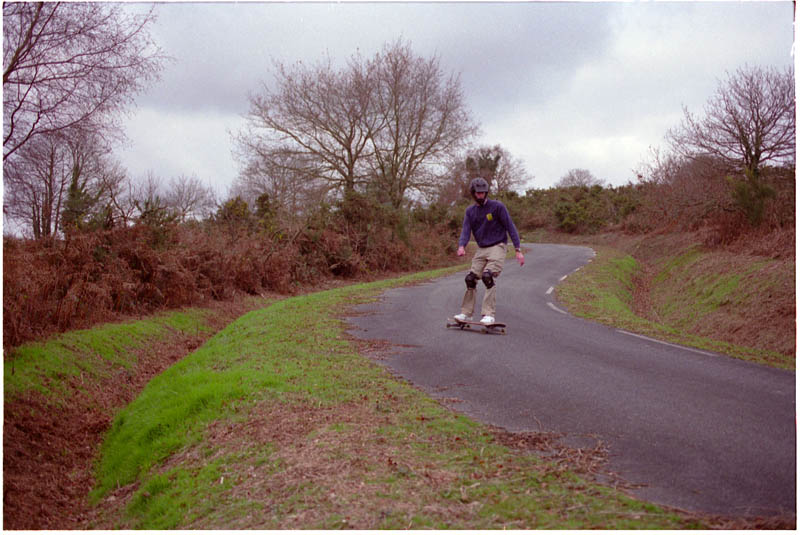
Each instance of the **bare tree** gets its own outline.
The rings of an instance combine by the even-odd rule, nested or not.
[[[214,192],[195,176],[180,175],[171,179],[164,195],[165,204],[172,209],[180,221],[185,221],[189,219],[206,217],[212,213],[215,207]]]
[[[705,157],[720,162],[719,175],[729,174],[730,191],[736,208],[755,226],[761,224],[767,200],[775,195],[775,191],[760,175],[767,164],[794,167],[796,160],[795,138],[796,134],[794,74],[791,67],[781,72],[774,68],[750,67],[746,66],[729,75],[725,83],[720,82],[716,92],[706,104],[704,117],[698,119],[684,107],[684,120],[680,126],[669,131],[666,137],[673,151],[680,156],[691,159]]]
[[[446,157],[458,151],[479,129],[469,116],[458,76],[453,74],[446,76],[437,57],[426,59],[415,55],[408,44],[397,41],[378,53],[369,67],[369,72],[375,79],[375,90],[372,104],[374,112],[379,119],[379,127],[373,129],[370,138],[373,148],[373,170],[378,187],[395,207],[400,207],[408,190],[431,192],[434,186],[435,167],[443,165]]]
[[[37,239],[46,238],[55,234],[59,227],[61,208],[65,198],[70,176],[67,146],[47,136],[43,136],[36,139],[21,150],[13,166],[4,166],[4,213],[25,234]]]
[[[367,154],[367,144],[372,126],[368,113],[371,87],[363,66],[355,57],[344,71],[336,71],[329,60],[309,68],[299,64],[292,69],[277,63],[277,88],[273,91],[264,83],[261,94],[250,95],[250,109],[246,117],[248,125],[236,138],[240,153],[251,165],[254,160],[261,160],[271,167],[285,166],[286,171],[305,176],[312,180],[322,180],[345,191],[351,191],[360,183],[364,183],[363,159]]]
[[[139,204],[147,202],[163,205],[163,198],[165,195],[164,181],[162,177],[157,176],[153,170],[148,170],[143,177],[140,177],[134,185],[133,190],[133,197],[135,202]]]
[[[717,159],[709,156],[690,158],[678,155],[673,152],[665,153],[651,147],[651,161],[641,164],[636,171],[642,186],[640,198],[642,204],[639,210],[647,220],[645,224],[679,225],[685,228],[691,228],[723,213],[733,210],[728,181],[720,171],[724,164]]]
[[[525,186],[535,177],[529,173],[523,161],[509,153],[504,149],[500,148],[501,153],[505,154],[501,160],[498,170],[495,177],[496,185],[496,190],[500,192],[517,191]]]
[[[152,10],[144,16],[128,15],[120,4],[104,3],[49,3],[5,2],[3,6],[3,55],[4,161],[37,136],[51,134],[80,126],[87,130],[111,132],[118,127],[117,116],[131,101],[133,96],[158,75],[162,58],[146,30],[154,19]]]
[[[169,206],[167,202],[167,189],[164,179],[158,176],[151,170],[133,184],[126,202],[134,208],[131,212],[135,223],[153,227],[162,227],[176,223],[179,219],[179,215],[174,207]]]
[[[605,181],[596,177],[587,169],[574,168],[570,170],[556,183],[556,187],[584,187],[603,186]]]
[[[21,228],[27,228],[34,239],[51,237],[63,228],[64,217],[71,219],[69,224],[85,222],[96,217],[98,207],[105,208],[110,202],[109,195],[115,185],[124,179],[124,173],[117,162],[110,157],[110,147],[104,144],[99,136],[80,130],[66,130],[50,134],[38,136],[19,150],[15,157],[4,163],[4,214]]]
[[[722,160],[731,170],[748,174],[757,179],[763,164],[768,163],[795,165],[795,97],[793,69],[787,68],[782,72],[770,67],[750,67],[746,66],[729,75],[725,82],[720,82],[716,92],[706,104],[704,117],[698,119],[684,107],[684,119],[680,126],[668,132],[667,139],[674,151],[680,155],[693,158],[699,155],[707,155]]]
[[[336,70],[329,60],[309,68],[300,64],[291,69],[277,64],[277,88],[271,91],[265,84],[260,95],[251,95],[247,127],[236,136],[239,157],[245,169],[269,169],[273,175],[281,168],[296,178],[301,177],[315,185],[320,180],[344,194],[359,189],[371,190],[395,206],[400,206],[407,192],[431,189],[439,166],[446,155],[460,148],[463,142],[477,130],[467,114],[458,76],[446,78],[436,58],[425,60],[414,55],[409,46],[398,44],[386,47],[369,62],[356,55],[350,58],[346,68]]]
[[[532,178],[526,169],[524,164],[520,159],[515,157],[507,150],[499,145],[491,146],[484,146],[470,151],[465,159],[467,173],[470,177],[480,176],[488,181],[494,191],[499,193],[511,191],[522,186]]]
[[[103,199],[104,205],[111,214],[114,226],[128,226],[134,219],[136,212],[136,208],[134,204],[135,193],[135,186],[126,171],[119,162],[115,162],[101,178],[101,186],[104,192]]]
[[[284,151],[277,149],[267,154],[258,154],[242,161],[246,164],[235,179],[231,189],[231,197],[240,197],[254,207],[258,198],[265,194],[269,196],[271,203],[281,215],[282,220],[295,220],[313,206],[318,206],[326,196],[331,186],[328,182],[314,178],[314,173],[305,172],[312,164],[289,150]]]
[[[469,187],[472,178],[479,176],[487,180],[490,184],[491,191],[498,193],[514,191],[520,188],[533,178],[527,170],[522,160],[514,156],[506,149],[499,145],[487,146],[471,149],[450,159],[447,165],[447,170],[440,178],[437,185],[436,198],[437,202],[444,204],[451,205],[465,198],[471,198]]]
[[[72,230],[83,230],[96,226],[110,224],[108,219],[112,217],[108,209],[106,185],[112,182],[108,176],[118,173],[118,166],[110,158],[111,148],[104,141],[100,134],[79,129],[73,134],[67,133],[65,143],[69,152],[70,174],[66,197],[61,215],[61,228],[65,233]]]

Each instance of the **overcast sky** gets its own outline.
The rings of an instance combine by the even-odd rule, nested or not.
[[[662,146],[665,131],[681,122],[683,104],[698,114],[726,74],[745,64],[782,68],[793,64],[793,3],[783,2],[576,3],[184,3],[159,4],[153,34],[165,53],[175,58],[164,68],[162,80],[139,97],[125,128],[130,143],[117,154],[135,179],[150,171],[165,180],[181,174],[198,177],[224,197],[238,173],[230,133],[240,130],[248,105],[247,95],[272,80],[273,61],[314,63],[327,57],[343,63],[357,51],[370,58],[386,43],[401,38],[409,42],[417,56],[438,56],[444,72],[460,74],[467,104],[482,129],[481,144],[500,145],[522,160],[533,179],[526,187],[548,188],[572,168],[585,168],[609,184],[620,185],[635,180],[632,170],[649,157],[649,147]]]

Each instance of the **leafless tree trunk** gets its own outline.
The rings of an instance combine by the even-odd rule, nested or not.
[[[773,68],[745,67],[739,69],[718,87],[717,91],[707,103],[704,118],[696,118],[684,107],[684,120],[680,126],[668,132],[667,139],[676,154],[688,159],[709,158],[720,163],[719,176],[729,175],[730,192],[736,209],[746,217],[751,225],[758,226],[762,222],[767,201],[775,195],[775,190],[762,179],[762,169],[769,164],[794,167],[796,162],[795,131],[795,97],[793,69],[789,68],[781,72]]]
[[[118,4],[88,3],[49,3],[9,2],[3,4],[3,32],[4,182],[7,193],[4,199],[4,212],[19,222],[25,213],[35,238],[51,236],[59,229],[67,203],[67,191],[73,178],[94,189],[89,196],[95,198],[105,189],[102,180],[120,182],[119,169],[106,159],[108,143],[121,136],[118,122],[120,113],[132,102],[133,96],[158,76],[163,58],[150,39],[147,28],[154,21],[153,10],[143,16],[131,16]]]
[[[490,191],[496,193],[515,191],[530,181],[534,177],[527,171],[524,162],[499,145],[474,148],[450,158],[447,164],[447,170],[437,179],[436,196],[436,202],[441,204],[452,205],[463,199],[472,199],[468,186],[472,178],[479,176],[486,179],[490,185]]]
[[[131,191],[132,185],[126,170],[118,160],[108,159],[97,179],[97,187],[103,192],[98,201],[102,203],[103,209],[109,211],[108,216],[114,226],[120,225],[127,226],[131,219],[132,208],[126,202],[126,192]]]
[[[121,5],[101,3],[48,3],[8,2],[3,4],[4,69],[3,74],[4,118],[4,161],[37,135],[47,134],[83,125],[96,131],[101,126],[109,132],[116,128],[116,116],[146,84],[157,77],[162,58],[147,33],[147,28],[154,19],[152,11],[143,17],[126,15]]]

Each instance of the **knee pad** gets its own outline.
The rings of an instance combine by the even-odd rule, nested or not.
[[[488,289],[492,288],[495,284],[494,283],[494,278],[491,272],[489,271],[485,271],[482,276],[482,280],[486,287]]]
[[[478,276],[473,273],[470,271],[465,278],[465,282],[468,289],[475,289],[477,286],[477,281],[479,280]]]

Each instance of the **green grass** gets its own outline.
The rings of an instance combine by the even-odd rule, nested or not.
[[[363,381],[369,381],[374,369],[352,369],[346,360],[354,358],[348,351],[350,346],[340,332],[341,321],[335,318],[335,308],[359,290],[353,286],[339,289],[280,301],[272,306],[246,314],[213,337],[202,347],[152,380],[137,399],[117,415],[104,443],[99,482],[94,494],[100,496],[117,486],[128,484],[155,464],[183,446],[197,441],[205,424],[223,414],[234,414],[240,405],[289,393],[300,393],[313,397],[318,404],[347,401],[358,394]],[[374,292],[386,287],[388,282],[368,284],[369,291]],[[411,282],[421,276],[408,276],[400,282]]]
[[[635,315],[632,309],[634,284],[633,279],[640,267],[636,260],[629,255],[599,247],[598,253],[594,260],[579,271],[571,275],[556,288],[557,297],[576,315],[611,325],[616,324],[639,329],[649,327],[649,322]]]
[[[372,299],[382,289],[448,273],[452,269],[350,287],[285,300],[242,316],[198,349],[149,383],[137,400],[120,412],[103,443],[92,498],[98,503],[113,490],[127,486],[133,490],[124,508],[111,513],[104,525],[138,529],[288,529],[329,529],[347,527],[374,529],[624,528],[629,529],[699,527],[695,523],[582,479],[562,467],[543,462],[535,454],[515,451],[501,445],[483,425],[454,413],[359,354],[337,316],[350,305]]]
[[[55,400],[62,398],[67,391],[66,386],[70,379],[84,374],[93,377],[106,377],[115,370],[131,368],[136,362],[136,351],[174,331],[191,334],[209,330],[205,323],[206,312],[199,309],[188,309],[138,321],[119,324],[107,324],[89,329],[72,331],[55,337],[49,341],[28,343],[13,349],[9,357],[4,360],[4,395],[6,400],[28,390],[40,392]]]
[[[765,262],[756,262],[733,272],[696,275],[693,269],[704,257],[699,248],[693,247],[665,261],[653,280],[655,294],[667,292],[669,296],[661,301],[665,303],[658,311],[663,322],[651,321],[634,314],[632,291],[635,277],[641,268],[634,258],[624,252],[606,247],[596,247],[597,255],[594,261],[565,280],[556,290],[559,299],[570,312],[591,320],[674,343],[717,352],[741,359],[783,368],[794,369],[794,358],[774,351],[737,345],[689,333],[692,328],[721,307],[744,300],[741,281],[744,277],[761,269]]]
[[[187,444],[199,440],[201,431],[207,423],[237,406],[263,396],[275,396],[291,392],[312,393],[322,403],[354,395],[340,379],[336,360],[346,343],[333,337],[325,325],[335,320],[321,316],[328,310],[324,293],[312,296],[285,300],[266,309],[250,312],[216,335],[201,348],[151,381],[139,397],[118,415],[104,445],[98,493],[102,494],[117,485],[130,483],[141,473]],[[319,327],[311,333],[301,328],[307,322],[319,323]],[[324,363],[311,358],[324,351]]]
[[[755,285],[742,283],[748,276],[759,271],[768,265],[768,261],[761,261],[732,266],[730,271],[721,272],[717,271],[704,272],[704,261],[708,257],[693,249],[687,253],[678,257],[679,262],[670,262],[655,276],[655,281],[663,286],[663,290],[656,289],[656,296],[666,295],[659,300],[664,302],[658,309],[659,314],[668,323],[684,330],[690,330],[711,313],[723,307],[730,306],[747,307],[749,295],[756,291],[764,291]],[[769,281],[761,280],[761,287],[768,286]],[[686,256],[691,259],[685,261]]]
[[[703,256],[699,246],[693,246],[683,253],[672,258],[667,261],[664,266],[654,278],[654,283],[661,283],[667,281],[670,277],[674,276],[676,271],[684,271],[693,265]]]

